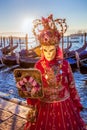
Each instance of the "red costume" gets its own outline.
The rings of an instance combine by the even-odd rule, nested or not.
[[[35,67],[40,70],[42,74],[42,78],[44,91],[44,96],[42,99],[36,100],[32,100],[28,99],[27,101],[30,105],[30,101],[32,105],[37,105],[38,111],[38,116],[34,125],[31,125],[30,129],[28,130],[85,130],[85,126],[83,121],[80,116],[79,112],[82,110],[82,106],[80,103],[80,99],[77,91],[75,85],[72,72],[69,64],[67,61],[60,59],[58,61],[58,55],[56,55],[55,59],[51,61],[48,61],[44,58],[42,59],[36,63]],[[29,122],[28,122],[26,126],[29,125]],[[26,127],[25,130],[27,130]]]
[[[44,94],[43,98],[33,100],[27,99],[28,104],[31,104],[37,107],[38,113],[38,115],[35,123],[30,125],[30,124],[28,121],[25,128],[25,130],[29,130],[27,128],[30,130],[85,130],[85,125],[79,113],[82,109],[83,108],[81,104],[80,103],[80,99],[78,93],[76,89],[74,80],[72,72],[69,64],[67,61],[63,60],[63,56],[59,47],[57,48],[57,52],[54,59],[49,61],[44,56],[36,63],[35,67],[39,70],[41,71],[42,77],[43,88]],[[43,18],[41,19],[43,20],[36,20],[36,24],[35,29],[38,25],[39,23],[43,23],[41,24],[45,27],[44,28],[40,33],[41,34],[37,34],[34,28],[34,34],[41,44],[47,46],[53,45],[54,46],[59,43],[60,39],[60,35],[63,33],[64,29],[63,29],[61,34],[57,29],[55,22],[56,24],[56,22],[62,26],[62,25],[65,21],[66,20],[60,21],[57,19],[58,20],[53,20],[53,18],[51,14],[47,19]],[[65,32],[66,30],[66,25],[65,27]]]

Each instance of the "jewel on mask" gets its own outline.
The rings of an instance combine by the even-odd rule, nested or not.
[[[48,79],[48,77],[49,76],[45,75],[45,78]]]

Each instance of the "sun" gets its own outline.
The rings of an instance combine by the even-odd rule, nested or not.
[[[27,33],[32,34],[33,22],[34,19],[32,18],[24,18],[22,21],[22,25],[21,29],[22,27],[22,32],[23,32]]]

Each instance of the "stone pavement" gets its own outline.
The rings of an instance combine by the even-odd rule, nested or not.
[[[29,110],[30,110],[29,106],[27,106],[26,101],[21,101],[15,98],[10,97],[8,98],[9,95],[5,94],[0,92],[0,130],[23,130],[24,126],[24,125],[26,122],[26,116]]]
[[[0,130],[23,130],[23,127],[26,121],[26,115],[29,110],[29,106],[28,108],[27,106],[22,104],[23,105],[20,105],[17,103],[13,101],[6,100],[2,98],[0,98]]]

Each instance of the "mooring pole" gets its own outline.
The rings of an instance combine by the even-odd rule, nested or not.
[[[86,44],[86,31],[84,34],[84,44]]]
[[[26,34],[25,41],[27,54],[28,54],[28,34]]]
[[[28,34],[26,34],[26,50],[28,50]]]

